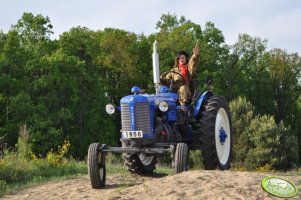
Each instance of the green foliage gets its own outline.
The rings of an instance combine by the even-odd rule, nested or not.
[[[257,37],[252,37],[246,34],[239,35],[238,40],[232,48],[234,53],[230,56],[234,58],[232,65],[232,69],[230,73],[230,81],[232,78],[232,85],[236,86],[232,92],[232,96],[244,95],[250,100],[257,110],[263,113],[271,113],[273,108],[274,103],[272,97],[271,79],[269,74],[268,63],[268,54],[266,53],[266,49],[267,41],[261,39]]]
[[[195,151],[190,151],[189,154],[189,167],[192,169],[204,169],[203,161],[201,155],[201,151],[199,150],[193,150]]]
[[[29,130],[27,128],[26,124],[22,124],[20,127],[19,135],[17,144],[16,145],[18,156],[20,158],[27,160],[31,158],[32,153],[31,149],[31,145],[29,143],[28,145],[29,135]]]
[[[272,116],[266,115],[254,115],[254,106],[244,98],[239,98],[231,102],[230,107],[232,115],[232,119],[234,132],[234,158],[236,163],[241,163],[241,167],[245,167],[248,169],[258,169],[262,171],[269,169],[288,170],[296,167],[298,158],[296,137],[292,136],[289,128],[285,127],[284,123],[277,124]]]
[[[301,95],[299,95],[299,97],[297,101],[297,103],[293,109],[292,118],[292,134],[294,134],[297,139],[298,145],[298,151],[299,159],[299,163],[301,163]]]
[[[194,169],[204,169],[203,162],[201,155],[201,151],[199,150],[192,150],[190,151],[189,152],[189,161],[188,159],[189,168]],[[166,153],[159,156],[158,157],[158,164],[157,164],[160,168],[165,167],[169,168],[168,167],[172,166],[172,159],[170,155],[170,153]]]
[[[176,15],[174,14],[172,15],[168,13],[169,14],[164,14],[161,16],[159,21],[157,22],[156,27],[158,29],[160,29],[160,31],[164,31],[166,32],[170,31],[169,32],[173,30],[173,28],[177,27],[179,24],[179,22]]]
[[[54,152],[53,150],[47,153],[47,157],[46,157],[48,162],[52,165],[56,166],[61,165],[63,164],[64,160],[63,160],[64,158],[67,154],[69,150],[70,146],[70,145],[69,141],[65,140],[63,145],[58,147],[58,152]]]
[[[45,17],[40,14],[39,14],[35,16],[31,13],[29,13],[25,12],[20,20],[18,20],[17,24],[13,26],[13,29],[19,30],[18,31],[24,39],[27,38],[33,41],[37,41],[37,40],[49,38],[50,34],[54,33],[51,31],[52,27],[52,26],[48,17],[45,18]]]
[[[274,49],[270,51],[269,69],[272,81],[273,94],[277,107],[273,114],[275,115],[277,123],[283,120],[285,121],[290,120],[291,116],[287,113],[292,113],[294,108],[296,107],[297,100],[300,95],[301,89],[300,81],[301,67],[301,59],[297,53],[288,54],[285,50],[278,49]]]
[[[66,158],[66,155],[69,149],[70,145],[69,141],[64,141],[64,144],[60,147],[58,147],[58,151],[54,151],[48,152],[46,158],[39,158],[32,153],[30,143],[28,143],[29,132],[25,124],[20,127],[20,132],[15,151],[4,150],[4,155],[0,159],[0,197],[8,192],[15,191],[25,186],[49,180],[49,179],[58,178],[69,176],[75,176],[87,174],[87,164],[84,162],[79,162],[71,158]],[[107,174],[120,173],[129,173],[126,167],[120,164],[121,160],[121,156],[117,156],[113,154],[108,154],[107,159]],[[155,173],[169,174],[174,170],[170,168],[158,168]]]
[[[31,145],[32,144],[28,143],[29,133],[25,124],[20,127],[20,132],[17,145],[15,151],[8,151],[6,148],[4,151],[4,155],[0,159],[0,196],[16,185],[21,184],[27,184],[34,181],[39,181],[44,180],[48,178],[54,177],[58,177],[83,174],[87,173],[86,163],[79,163],[73,159],[66,159],[65,155],[70,145],[68,142],[65,142],[58,152],[53,151],[48,153],[46,159],[42,158],[37,158],[33,153],[31,149]]]
[[[232,126],[234,139],[233,140],[234,145],[233,148],[233,152],[235,161],[241,163],[245,162],[246,157],[246,153],[249,149],[253,147],[251,142],[250,139],[247,129],[249,126],[255,115],[254,111],[255,109],[253,105],[244,98],[240,97],[230,102],[229,106],[231,111],[232,119]]]
[[[22,16],[20,20],[18,20],[17,24],[12,26],[12,30],[17,32],[20,37],[21,43],[24,48],[27,55],[28,56],[38,57],[42,56],[52,50],[52,45],[50,41],[50,35],[53,34],[52,30],[52,26],[48,17],[45,17],[40,14],[34,15],[30,13],[25,12]]]
[[[285,159],[281,155],[283,151],[282,146],[280,142],[280,137],[282,132],[286,131],[283,125],[278,128],[274,120],[271,116],[263,115],[265,116],[258,116],[252,120],[249,126],[246,131],[251,141],[255,148],[249,149],[246,161],[250,163],[255,167],[253,168],[263,166],[267,164],[271,164],[275,168],[280,162],[281,164],[281,159]]]
[[[123,165],[123,160],[121,154],[114,154],[110,152],[109,151],[106,155],[106,163],[113,165]]]

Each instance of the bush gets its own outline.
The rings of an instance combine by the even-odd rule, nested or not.
[[[165,167],[173,165],[172,164],[172,159],[170,153],[165,153],[161,154],[161,155],[157,157],[158,161],[157,165],[161,167]]]
[[[297,147],[296,139],[290,134],[289,128],[285,127],[282,121],[278,126],[275,122],[274,118],[270,116],[265,115],[256,117],[252,122],[248,130],[251,139],[255,146],[255,148],[251,149],[248,154],[247,159],[249,162],[254,164],[256,168],[262,167],[266,165],[270,165],[272,169],[281,170],[286,170],[290,169],[295,168],[298,160]]]
[[[31,144],[28,144],[29,135],[29,131],[26,124],[22,124],[20,127],[18,141],[16,145],[18,156],[20,158],[26,159],[30,159],[33,154],[31,150]]]
[[[277,124],[272,116],[266,115],[254,115],[254,107],[244,98],[238,98],[230,103],[230,108],[232,115],[232,120],[234,132],[234,160],[236,168],[264,171],[271,169],[282,170],[286,170],[294,168],[297,166],[298,154],[298,149],[297,138],[290,133],[290,128],[284,126],[283,122]]]
[[[70,147],[70,142],[67,140],[65,140],[63,144],[63,145],[58,147],[58,152],[54,152],[52,148],[50,152],[48,152],[46,157],[48,162],[52,165],[55,166],[61,165],[63,163],[64,155],[65,157],[68,152]]]
[[[233,155],[235,162],[242,163],[244,163],[246,158],[246,152],[253,147],[248,134],[246,131],[255,115],[254,113],[255,107],[243,97],[244,98],[240,97],[236,99],[232,101],[231,101],[229,105],[232,117],[233,140],[234,145],[233,146]]]
[[[201,151],[199,150],[193,150],[195,151],[190,151],[189,154],[189,162],[190,168],[195,169],[204,169],[203,160],[201,156]]]
[[[7,190],[15,185],[21,184],[25,184],[29,183],[33,181],[38,181],[53,177],[59,177],[71,175],[86,174],[87,172],[87,168],[86,163],[82,162],[78,162],[71,158],[68,159],[65,157],[70,147],[70,143],[65,139],[63,146],[59,147],[57,152],[53,151],[49,152],[45,158],[39,158],[32,153],[31,149],[31,145],[27,143],[29,135],[26,125],[21,125],[20,132],[18,140],[15,151],[4,150],[3,156],[0,159],[0,196],[4,194]]]

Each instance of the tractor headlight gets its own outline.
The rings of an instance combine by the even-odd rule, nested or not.
[[[165,101],[163,101],[159,103],[159,109],[160,111],[165,112],[169,109],[169,104]]]
[[[107,104],[105,108],[106,112],[111,115],[112,114],[114,114],[116,109],[114,105],[112,104]]]

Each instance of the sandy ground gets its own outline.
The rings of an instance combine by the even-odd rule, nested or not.
[[[76,178],[58,181],[54,181],[33,187],[25,189],[15,194],[3,196],[2,199],[31,199],[29,200],[38,199],[70,199],[74,200],[81,199],[122,200],[130,200],[134,199],[141,200],[151,200],[160,199],[180,200],[193,199],[197,200],[204,199],[212,199],[216,200],[223,199],[233,199],[237,200],[242,199],[253,199],[257,200],[264,199],[278,199],[265,192],[261,187],[260,183],[263,178],[272,174],[267,174],[247,172],[219,171],[202,171],[190,171],[179,174],[166,176],[162,175],[157,175],[150,177],[144,177],[127,174],[116,174],[107,176],[106,188],[102,189],[93,189],[91,188],[88,176],[84,176]],[[299,195],[291,199],[301,199],[301,176],[288,176],[283,174],[277,175],[293,182],[299,189]]]

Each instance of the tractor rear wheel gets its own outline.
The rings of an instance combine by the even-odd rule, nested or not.
[[[157,160],[155,155],[149,155],[142,153],[138,154],[134,154],[124,153],[123,155],[124,163],[128,168],[129,171],[134,174],[142,174],[140,175],[147,174],[151,174],[155,168],[156,160]]]
[[[218,166],[221,170],[225,170],[230,168],[230,162],[232,158],[232,154],[233,138],[232,132],[231,119],[228,104],[225,98],[213,96],[204,103],[198,116],[197,122],[194,126],[195,128],[194,132],[199,135],[199,140],[201,145],[202,155],[203,160],[205,168],[209,170],[216,169]]]

